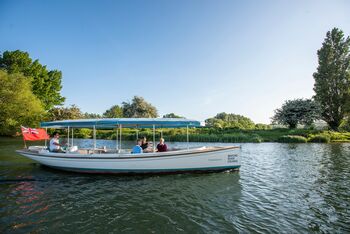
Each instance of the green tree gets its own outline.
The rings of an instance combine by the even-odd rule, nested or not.
[[[163,115],[163,118],[185,118],[182,116],[180,116],[173,113],[171,113]]]
[[[206,120],[205,119],[206,126],[210,127],[221,128],[227,128],[246,129],[252,129],[255,127],[255,123],[250,119],[244,116],[231,113],[232,114],[228,114],[224,112],[220,113],[218,113],[214,118],[210,118]]]
[[[99,119],[103,117],[99,114],[91,113],[90,113],[85,112],[83,115],[83,118],[86,119]]]
[[[82,119],[84,118],[84,114],[81,112],[80,108],[75,105],[71,105],[70,107],[55,107],[49,110],[47,116],[47,120],[50,121],[64,120],[71,119]]]
[[[350,38],[348,37],[345,39],[343,31],[333,27],[332,31],[328,31],[325,39],[320,50],[317,51],[319,64],[317,70],[313,75],[315,82],[314,86],[315,96],[315,100],[320,104],[322,120],[326,121],[332,130],[337,130],[347,111],[347,106],[349,102],[350,93],[350,56],[349,52],[350,44]]]
[[[272,118],[273,123],[275,123],[284,125],[288,125],[289,128],[296,128],[298,124],[310,125],[321,116],[319,115],[320,111],[317,103],[310,99],[295,99],[293,100],[288,100],[283,104],[281,108],[275,110],[275,114]]]
[[[103,115],[104,118],[122,118],[123,116],[123,111],[122,107],[119,106],[119,105],[115,105],[113,106],[109,109],[104,112]]]
[[[22,74],[9,74],[6,72],[0,70],[0,135],[12,135],[19,131],[21,125],[25,126],[36,127],[38,123],[42,117],[45,113],[40,100],[32,93],[31,88],[31,84],[29,80],[25,78]]]
[[[122,105],[123,112],[123,116],[127,118],[154,118],[158,116],[158,112],[156,108],[152,105],[146,101],[142,97],[134,96],[131,103],[129,102],[123,102]]]
[[[10,74],[21,73],[31,81],[32,90],[33,94],[39,98],[43,104],[45,110],[49,110],[56,105],[60,105],[64,102],[65,98],[60,95],[60,92],[62,88],[61,81],[62,77],[62,73],[57,70],[53,70],[49,71],[46,67],[40,64],[38,60],[32,61],[28,53],[18,50],[14,51],[5,51],[0,57],[0,68],[6,71]]]

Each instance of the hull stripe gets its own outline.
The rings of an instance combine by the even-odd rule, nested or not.
[[[80,172],[91,173],[169,173],[176,172],[207,171],[220,171],[234,169],[239,169],[241,165],[229,166],[212,167],[192,168],[182,168],[160,169],[105,169],[83,168],[79,168],[61,167],[45,165],[46,166],[56,169],[68,171]]]

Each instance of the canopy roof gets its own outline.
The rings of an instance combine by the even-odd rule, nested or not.
[[[77,128],[93,128],[94,125],[96,129],[97,128],[115,128],[120,125],[124,128],[153,128],[153,124],[157,128],[170,128],[193,127],[200,127],[201,125],[199,121],[180,118],[106,118],[104,119],[88,119],[70,120],[66,120],[47,122],[41,122],[41,127],[58,128],[72,127]]]

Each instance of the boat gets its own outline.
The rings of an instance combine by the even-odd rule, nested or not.
[[[39,125],[47,130],[47,128],[63,129],[67,129],[68,148],[66,153],[49,152],[46,141],[44,146],[33,146],[21,150],[17,150],[16,152],[41,164],[53,168],[67,171],[87,173],[110,173],[123,174],[127,173],[140,174],[144,174],[198,172],[212,172],[234,170],[239,170],[240,166],[240,147],[234,146],[222,146],[200,147],[193,148],[189,147],[189,128],[201,127],[200,121],[176,118],[110,118],[108,119],[94,119],[66,120],[47,122],[43,122]],[[171,149],[165,152],[156,152],[154,144],[152,152],[139,154],[132,154],[130,149],[122,149],[122,132],[123,128],[132,128],[136,129],[136,140],[138,137],[138,129],[153,128],[153,144],[155,141],[155,135],[156,129],[173,128],[187,128],[187,147],[183,149]],[[114,129],[116,132],[116,145],[115,149],[99,148],[96,147],[96,129]],[[74,143],[74,130],[79,128],[91,128],[93,131],[93,144],[91,148],[79,149]]]

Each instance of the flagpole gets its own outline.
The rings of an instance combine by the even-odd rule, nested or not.
[[[24,148],[27,148],[26,142],[24,138],[23,129],[22,130],[23,126],[21,124],[21,131],[23,139],[24,144]]]
[[[23,136],[24,146],[24,148],[27,148],[26,142]],[[22,135],[23,135],[23,134],[22,133]]]

